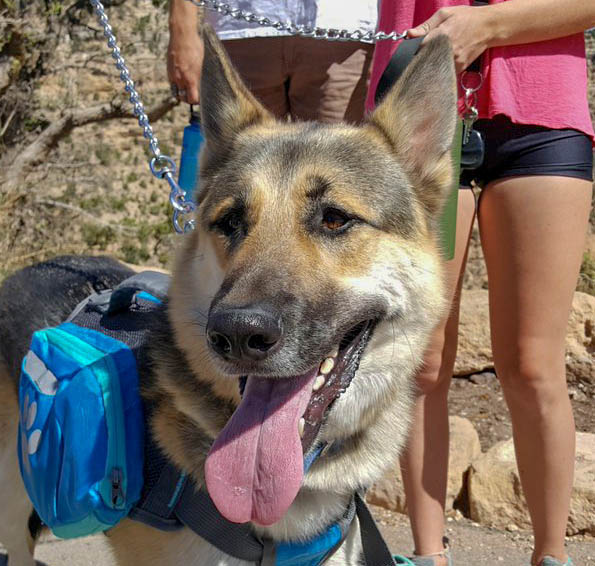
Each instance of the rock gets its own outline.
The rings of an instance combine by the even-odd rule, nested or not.
[[[497,378],[494,372],[480,372],[482,373],[473,374],[469,376],[469,380],[473,383],[477,385],[488,385],[493,382]]]
[[[452,510],[454,501],[460,496],[465,482],[465,476],[471,464],[481,453],[479,437],[471,422],[467,419],[452,415],[449,419],[450,431],[450,447],[449,472],[446,505],[446,512]],[[407,513],[405,495],[398,462],[390,470],[368,493],[367,498],[370,503],[395,511],[403,513]]]
[[[468,249],[468,255],[463,284],[464,289],[488,289],[487,271],[482,249],[480,239],[478,224],[477,219],[473,224],[472,232]]]
[[[366,493],[366,499],[368,503],[387,509],[401,513],[407,513],[406,499],[400,471],[398,463],[389,469],[389,471]]]
[[[480,289],[475,290],[464,290],[462,295],[459,326],[459,341],[456,361],[454,371],[454,375],[467,375],[477,373],[493,368],[493,363],[490,338],[490,332],[488,306],[488,291]]]
[[[12,58],[8,57],[9,58],[0,58],[0,93],[4,92],[10,84],[11,80],[10,74],[11,64]]]
[[[449,417],[450,433],[450,443],[449,472],[446,505],[446,510],[452,509],[454,502],[461,494],[461,492],[466,483],[466,476],[472,462],[478,458],[481,454],[481,448],[479,436],[470,420],[456,416]]]
[[[595,434],[583,433],[577,433],[577,447],[575,475],[568,530],[569,535],[585,532],[595,536]]]
[[[467,375],[480,373],[494,367],[492,356],[490,340],[488,305],[488,292],[484,290],[465,290],[462,295],[459,330],[459,343],[454,375]],[[568,381],[586,382],[595,387],[595,366],[594,362],[595,346],[595,297],[581,292],[575,292],[569,320],[566,344],[566,365]]]
[[[575,293],[568,327],[566,345],[566,358],[567,378],[569,382],[577,381],[587,382],[595,388],[595,366],[594,362],[595,346],[595,297],[584,293]]]
[[[469,509],[472,520],[487,526],[505,529],[510,529],[511,524],[526,530],[530,528],[529,517],[517,470],[513,443],[511,439],[497,444],[473,463],[469,473],[468,486]],[[587,433],[577,433],[577,448],[575,478],[567,534],[571,535],[583,532],[595,535],[595,434]]]
[[[577,401],[586,401],[588,398],[587,394],[583,391],[581,389],[569,388],[568,392],[569,394],[570,399]]]

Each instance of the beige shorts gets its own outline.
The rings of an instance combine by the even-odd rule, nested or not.
[[[258,99],[278,117],[290,117],[299,120],[316,120],[324,122],[337,122],[343,120],[354,123],[362,120],[373,46],[357,42],[338,42],[296,37],[275,37],[271,38],[252,38],[223,41],[233,63],[248,86]]]

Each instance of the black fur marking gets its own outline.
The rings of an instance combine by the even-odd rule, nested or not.
[[[205,202],[205,212],[226,198],[240,199],[244,202],[250,202],[250,192],[254,182],[254,176],[258,171],[271,170],[279,172],[274,187],[270,187],[270,200],[277,198],[274,191],[285,192],[294,190],[291,181],[299,171],[310,171],[314,165],[328,171],[326,176],[312,175],[306,195],[313,205],[323,199],[332,188],[334,183],[340,184],[340,191],[360,199],[374,214],[374,218],[365,218],[366,222],[375,228],[409,238],[415,236],[417,225],[413,206],[414,192],[409,178],[396,159],[389,159],[384,144],[362,144],[362,137],[335,135],[333,126],[312,125],[308,124],[295,129],[241,143],[241,136],[231,150],[233,159],[214,174],[207,174],[201,170],[201,180]]]
[[[205,420],[211,419],[215,422],[221,421],[224,425],[236,408],[231,401],[216,396],[209,384],[199,380],[190,367],[184,353],[175,346],[173,339],[173,331],[167,314],[168,304],[167,299],[155,314],[155,324],[150,337],[151,353],[153,370],[160,371],[160,377],[168,380],[183,391],[194,396],[198,403],[202,399],[206,399],[205,408]],[[151,371],[143,380],[143,391],[157,391],[155,371]]]
[[[28,528],[31,536],[34,541],[36,541],[40,535],[42,531],[44,526],[39,516],[34,509],[28,519]]]
[[[39,329],[60,324],[67,318],[77,304],[91,294],[99,290],[111,288],[135,272],[115,260],[107,257],[71,256],[63,256],[22,269],[6,279],[0,288],[0,354],[6,362],[10,374],[17,383],[21,361],[26,354],[33,332]]]
[[[248,233],[249,229],[249,224],[246,212],[246,208],[244,204],[240,202],[229,209],[211,224],[210,228],[227,238],[228,250],[232,251],[244,240]]]
[[[312,200],[321,200],[329,189],[331,185],[329,181],[319,176],[315,176],[312,181],[313,188],[307,192],[306,196]]]

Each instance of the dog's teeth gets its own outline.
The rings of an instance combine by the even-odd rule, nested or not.
[[[322,388],[322,387],[325,383],[325,379],[324,375],[318,375],[313,385],[313,391],[317,391]]]
[[[329,357],[324,360],[320,367],[320,372],[325,375],[329,373],[333,368],[335,364],[335,360],[334,359]]]
[[[300,438],[303,438],[305,425],[305,420],[302,416],[302,418],[300,418],[298,425],[298,430]]]
[[[333,350],[332,350],[327,354],[327,358],[337,358],[338,354],[339,354],[339,350],[337,346],[335,346]]]

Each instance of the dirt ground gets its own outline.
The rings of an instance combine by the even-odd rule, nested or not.
[[[512,436],[512,432],[508,410],[505,403],[500,385],[494,373],[485,372],[462,378],[454,378],[451,385],[449,397],[449,408],[450,414],[468,418],[474,425],[478,432],[483,450],[487,450],[497,442],[508,439]],[[590,391],[583,383],[569,386],[569,392],[574,412],[577,431],[595,433],[595,388]]]
[[[452,550],[453,563],[457,566],[490,566],[498,564],[505,566],[524,566],[529,564],[532,548],[532,534],[522,531],[503,531],[484,527],[461,517],[449,517],[445,536],[449,538]],[[407,516],[390,512],[374,506],[373,511],[388,544],[393,552],[403,554],[410,554],[413,547]],[[567,538],[567,551],[573,559],[575,566],[595,566],[595,539],[582,536]]]
[[[532,536],[528,533],[519,531],[513,532],[486,528],[459,517],[452,517],[448,520],[446,533],[451,543],[453,560],[456,566],[490,566],[498,564],[505,566],[527,566],[529,562],[532,546]],[[59,541],[51,537],[46,537],[36,549],[37,566],[116,566],[103,535],[65,541]],[[392,552],[406,555],[410,553],[413,545],[406,516],[393,513],[373,506],[372,510]],[[567,550],[574,560],[575,566],[595,566],[595,540],[581,536],[567,539]],[[6,566],[6,558],[0,550],[0,566]]]

